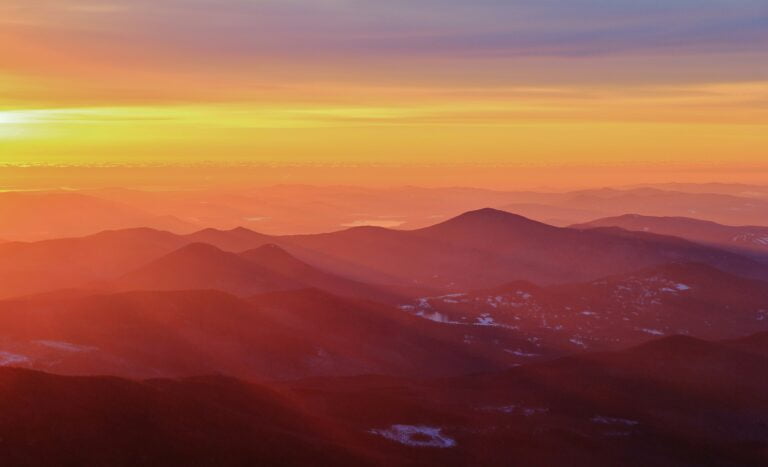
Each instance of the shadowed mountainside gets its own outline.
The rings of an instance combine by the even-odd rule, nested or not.
[[[503,368],[520,360],[504,351],[501,340],[512,342],[521,340],[492,328],[466,330],[424,320],[388,306],[366,301],[341,298],[311,289],[262,295],[246,300],[218,291],[208,290],[168,292],[143,291],[112,294],[55,294],[0,302],[0,364],[9,364],[66,374],[110,374],[130,377],[187,376],[210,373],[220,373],[246,378],[290,378],[325,375],[380,373],[403,375],[447,375]],[[469,333],[475,335],[480,344],[468,347],[464,341]]]
[[[509,465],[510,458],[524,465],[632,465],[765,465],[768,442],[768,387],[762,372],[767,365],[765,345],[754,351],[744,350],[740,341],[717,344],[677,335],[617,353],[583,355],[502,372],[431,381],[372,376],[315,379],[276,384],[253,384],[220,377],[135,382],[114,378],[57,376],[11,368],[0,369],[0,393],[5,408],[0,423],[2,458],[15,465],[43,466],[53,463],[79,465],[253,465]],[[72,445],[91,447],[71,450]]]

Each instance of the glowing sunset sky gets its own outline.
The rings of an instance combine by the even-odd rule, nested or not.
[[[1,0],[0,5],[0,163],[65,163],[69,164],[213,162],[364,163],[595,164],[721,164],[768,167],[768,2],[761,0],[227,0]]]

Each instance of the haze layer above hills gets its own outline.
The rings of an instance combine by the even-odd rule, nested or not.
[[[240,226],[271,234],[320,233],[358,225],[373,225],[411,229],[424,227],[469,211],[488,206],[517,213],[546,223],[562,226],[630,213],[657,216],[685,216],[734,225],[764,225],[768,209],[768,187],[746,185],[704,184],[675,185],[668,185],[586,190],[567,192],[543,191],[497,191],[478,188],[373,188],[346,186],[283,185],[255,188],[214,188],[90,189],[59,191],[25,191],[0,193],[0,217],[6,221],[0,226],[0,238],[11,240],[34,240],[91,234],[110,229],[150,227],[184,233],[211,227],[228,230]]]

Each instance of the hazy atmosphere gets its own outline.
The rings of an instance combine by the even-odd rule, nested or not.
[[[103,467],[398,466],[751,467],[768,463],[768,1],[753,0],[1,0],[0,5],[0,466],[8,467],[91,466]]]

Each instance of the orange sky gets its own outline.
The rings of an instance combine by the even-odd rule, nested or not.
[[[165,2],[64,0],[3,0],[0,11],[0,164],[184,164],[188,163],[470,165],[536,167],[600,166],[641,168],[650,173],[665,165],[675,169],[727,167],[746,173],[768,167],[768,51],[768,7],[756,1],[679,0],[667,6],[642,6],[623,0],[607,3],[596,0],[554,1],[444,1],[436,12],[435,0],[378,2],[359,0],[316,1],[304,0],[169,0]]]

